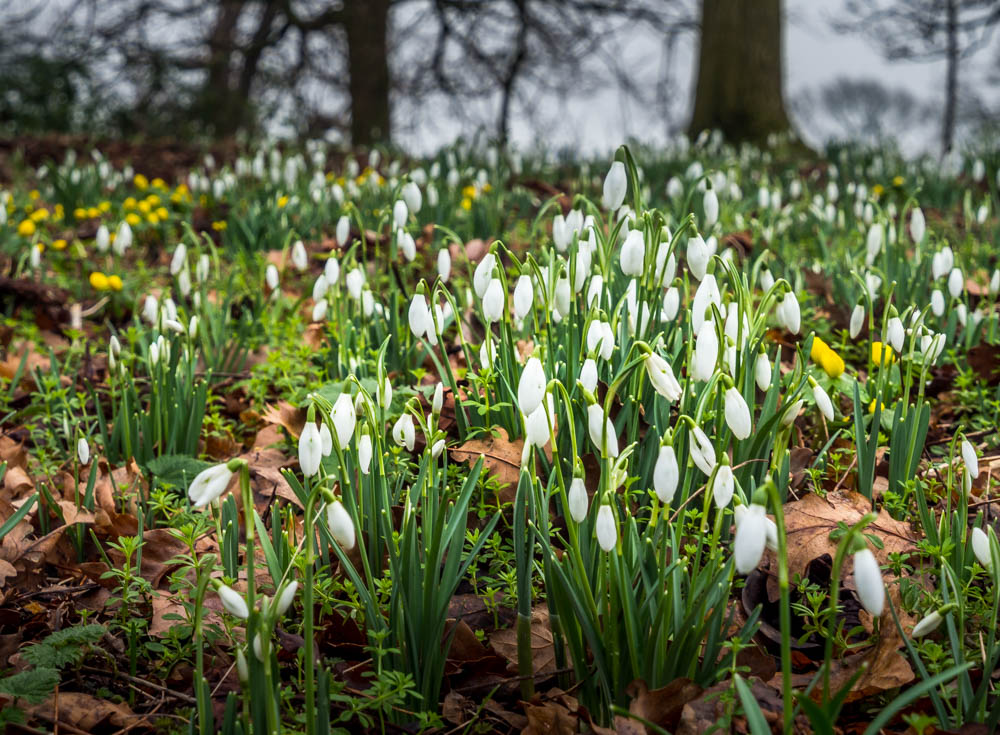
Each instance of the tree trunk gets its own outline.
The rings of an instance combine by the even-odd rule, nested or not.
[[[344,26],[347,38],[349,74],[349,88],[351,103],[351,141],[356,146],[366,146],[390,140],[390,79],[388,63],[387,31],[390,0],[348,0],[344,7]]]
[[[242,0],[220,0],[214,25],[208,38],[208,58],[206,68],[206,78],[199,105],[201,118],[210,126],[217,137],[225,137],[233,133],[242,123],[242,107],[232,86],[232,59],[236,43],[236,31],[243,8]]]
[[[769,134],[788,131],[791,127],[785,108],[783,96],[782,43],[782,0],[702,0],[702,17],[699,64],[694,107],[689,133],[693,136],[707,129],[720,129],[728,140],[762,142]]]
[[[953,145],[957,99],[959,57],[957,4],[956,0],[947,0],[946,9],[946,94],[942,131],[942,155],[948,154]]]
[[[527,36],[529,20],[527,14],[527,0],[516,0],[519,24],[514,52],[502,82],[501,99],[501,106],[498,124],[498,136],[501,149],[506,150],[509,140],[514,88],[527,54]]]

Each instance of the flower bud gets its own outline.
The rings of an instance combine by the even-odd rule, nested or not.
[[[878,617],[882,614],[885,598],[885,591],[880,568],[878,562],[870,549],[866,547],[854,553],[854,581],[859,599],[865,610],[874,617]]]
[[[627,189],[627,176],[625,167],[623,163],[619,161],[614,161],[605,179],[603,187],[603,203],[606,209],[613,211],[618,210],[621,206],[624,200]]]
[[[322,441],[318,427],[313,421],[307,421],[299,437],[298,452],[300,467],[305,477],[311,477],[318,473],[322,457]]]
[[[327,506],[327,523],[331,534],[335,541],[346,551],[353,549],[356,542],[355,528],[352,519],[340,500],[336,500]]]
[[[612,551],[615,547],[617,543],[617,531],[612,510],[610,505],[602,504],[599,509],[595,525],[595,529],[599,545],[603,551],[608,552]]]

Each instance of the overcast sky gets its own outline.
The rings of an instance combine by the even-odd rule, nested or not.
[[[785,84],[786,101],[805,89],[817,89],[841,77],[877,80],[890,87],[904,88],[922,101],[934,102],[943,98],[944,62],[887,62],[876,47],[859,35],[840,35],[831,29],[831,21],[841,9],[843,0],[785,0]],[[531,99],[531,109],[518,108],[512,133],[515,144],[525,150],[541,139],[547,147],[570,147],[586,153],[608,152],[629,137],[650,142],[664,141],[668,124],[653,111],[629,103],[617,89],[606,89],[585,99],[571,98],[564,103],[554,99]],[[623,47],[622,56],[637,69],[645,70],[651,84],[666,67],[677,86],[677,102],[671,114],[675,126],[684,126],[689,114],[697,53],[697,39],[689,34],[678,44],[671,62],[664,59],[662,38],[646,30]],[[406,110],[407,120],[417,120],[407,131],[405,124],[397,127],[403,147],[429,151],[453,139],[458,134],[472,132],[449,116]],[[996,59],[996,40],[970,60],[962,83],[981,92],[989,99],[998,93],[983,86],[989,67]],[[940,121],[930,119],[925,127],[901,132],[901,142],[905,150],[914,152],[934,146]],[[820,144],[829,134],[820,121],[799,122],[800,133],[809,143]],[[491,119],[492,110],[482,109],[480,119]]]

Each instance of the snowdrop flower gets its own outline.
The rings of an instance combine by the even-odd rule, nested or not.
[[[604,290],[604,286],[603,277],[599,274],[595,274],[591,280],[587,293],[586,302],[589,307],[599,307],[601,298]]]
[[[932,277],[936,280],[948,274],[952,269],[954,265],[954,257],[952,249],[946,245],[937,253],[932,258]]]
[[[282,588],[281,592],[277,595],[274,608],[277,615],[280,616],[285,614],[291,605],[293,601],[299,585],[297,580],[293,580]]]
[[[86,438],[81,436],[78,440],[77,445],[77,456],[80,464],[85,465],[89,462],[90,456],[90,449]]]
[[[811,379],[813,395],[817,407],[828,422],[834,420],[834,410],[832,402],[826,391],[816,382]]]
[[[373,453],[372,439],[370,434],[364,432],[360,437],[358,443],[359,463],[362,474],[367,475],[370,471],[370,466]]]
[[[991,295],[995,295],[1000,293],[1000,269],[995,269],[992,274],[990,279],[988,288]]]
[[[504,293],[500,279],[492,279],[488,285],[486,290],[482,297],[482,304],[483,316],[489,325],[498,320],[502,317],[504,308]]]
[[[711,379],[715,371],[718,358],[719,343],[715,328],[714,321],[706,320],[697,334],[694,357],[691,374],[694,379],[700,381],[707,381]]]
[[[596,535],[601,549],[606,552],[611,552],[615,547],[617,543],[617,531],[611,507],[606,504],[602,504],[599,509],[595,526]]]
[[[551,434],[554,429],[554,403],[551,393],[547,397],[548,413],[544,403],[540,403],[530,414],[524,416],[525,426],[525,443],[527,447],[543,447],[549,442]]]
[[[208,468],[199,473],[188,487],[188,496],[194,508],[201,508],[214,501],[224,493],[233,474],[227,464],[223,463]]]
[[[917,638],[922,637],[931,633],[938,628],[943,620],[943,617],[940,612],[935,610],[921,619],[914,627],[911,632],[911,638]]]
[[[324,298],[322,298],[316,302],[313,308],[311,316],[312,321],[315,322],[323,321],[326,316],[328,308],[328,301]]]
[[[719,204],[718,197],[714,189],[707,189],[704,194],[703,199],[704,223],[704,229],[710,230],[718,220],[719,212]]]
[[[392,431],[393,440],[400,446],[405,446],[408,450],[412,452],[415,444],[415,432],[413,418],[409,413],[404,413],[399,418],[394,425]]]
[[[539,407],[545,395],[546,389],[546,378],[543,367],[539,359],[535,357],[530,357],[527,362],[520,376],[517,391],[518,403],[521,411],[526,416]]]
[[[432,318],[425,298],[422,292],[418,292],[413,295],[408,311],[408,323],[414,337],[418,339],[426,335],[433,330]]]
[[[604,181],[602,201],[606,209],[612,211],[616,211],[621,207],[625,197],[627,188],[627,176],[625,167],[623,163],[619,161],[614,161]]]
[[[769,268],[765,266],[760,273],[760,286],[762,291],[766,293],[774,286],[775,280],[773,275]]]
[[[333,439],[332,434],[326,422],[322,422],[320,426],[320,431],[321,451],[323,456],[330,456],[333,450]]]
[[[170,269],[170,274],[173,276],[177,276],[181,271],[186,263],[187,250],[184,243],[179,243],[176,247],[171,258]]]
[[[342,449],[346,449],[354,432],[357,423],[355,410],[353,401],[347,392],[342,392],[334,403],[331,413],[331,418],[333,422],[338,445]]]
[[[992,571],[993,563],[990,548],[990,541],[986,532],[981,527],[976,527],[972,529],[971,540],[971,544],[975,557],[982,567],[988,571]]]
[[[249,609],[244,597],[230,587],[224,585],[220,585],[217,589],[217,593],[223,605],[228,612],[234,616],[241,619],[248,619],[249,615]]]
[[[606,438],[606,456],[613,458],[619,455],[618,440],[613,422],[609,416],[605,418],[602,406],[596,403],[588,406],[588,429],[591,440],[597,449],[604,454],[604,442]]]
[[[446,246],[438,251],[437,260],[437,268],[438,274],[442,282],[446,282],[449,280],[452,266],[452,260],[450,252]]]
[[[308,265],[308,255],[302,240],[297,240],[294,244],[292,249],[291,258],[292,263],[297,270],[304,271]]]
[[[349,296],[355,300],[360,300],[363,287],[365,283],[365,277],[363,272],[360,267],[356,267],[347,273],[345,280]]]
[[[629,232],[621,249],[620,254],[620,266],[623,274],[632,277],[638,277],[642,275],[643,271],[643,265],[645,254],[645,244],[642,232],[636,229]]]
[[[674,374],[670,364],[662,357],[655,353],[650,353],[645,360],[645,365],[650,381],[657,393],[658,393],[669,401],[678,401],[682,394],[682,389]]]
[[[692,430],[692,440],[689,447],[689,452],[694,463],[705,475],[710,476],[715,468],[716,462],[716,455],[714,447],[704,431],[698,426],[694,426]]]
[[[679,480],[679,469],[675,451],[671,445],[667,444],[660,447],[653,473],[653,485],[658,499],[665,504],[670,504],[675,494]]]
[[[400,252],[402,253],[407,262],[412,262],[416,254],[416,244],[411,234],[401,229],[397,230],[397,241]]]
[[[766,508],[753,502],[739,520],[734,539],[734,560],[737,573],[745,575],[753,571],[759,563],[766,547],[767,537]]]
[[[318,427],[313,421],[307,421],[299,438],[298,448],[300,467],[304,476],[310,477],[318,473],[322,456],[322,441]]]
[[[923,241],[926,230],[926,223],[924,215],[920,207],[914,207],[911,213],[910,222],[910,233],[914,243],[919,245]]]
[[[719,466],[715,473],[715,477],[712,486],[712,495],[717,508],[721,509],[727,507],[733,498],[735,490],[735,479],[731,468],[727,462]]]
[[[598,380],[598,375],[596,361],[592,358],[587,358],[583,364],[580,374],[579,379],[584,388],[591,393],[595,392]]]
[[[706,274],[696,290],[691,305],[691,321],[693,334],[697,334],[701,329],[706,319],[711,319],[712,313],[710,307],[713,303],[718,308],[722,309],[721,293],[718,287],[717,282],[713,274]]]
[[[801,323],[801,317],[800,308],[794,292],[788,291],[783,296],[776,309],[776,316],[780,324],[786,329],[793,334],[798,334]]]
[[[974,447],[968,440],[963,438],[961,445],[961,454],[968,473],[973,480],[979,477],[979,471],[978,457]]]
[[[964,288],[964,278],[961,269],[957,268],[953,268],[950,272],[948,277],[947,286],[949,293],[954,300],[960,297]]]
[[[883,247],[884,234],[884,230],[881,224],[873,224],[868,231],[866,243],[866,264],[870,267],[881,252]]]
[[[356,541],[356,534],[354,524],[347,510],[338,499],[327,506],[327,524],[332,537],[346,552],[354,548]]]
[[[125,220],[119,224],[113,246],[114,250],[117,255],[124,255],[125,251],[131,246],[133,239],[133,234],[130,225]]]
[[[415,182],[411,181],[405,184],[402,189],[402,196],[404,202],[409,211],[415,214],[420,211],[422,204],[422,195],[419,187]]]
[[[937,317],[943,316],[946,306],[942,292],[938,289],[934,289],[931,294],[931,309],[933,314]]]
[[[897,353],[902,353],[905,336],[905,329],[900,317],[891,317],[887,324],[887,341]]]
[[[682,181],[677,176],[673,176],[668,181],[666,187],[666,194],[671,199],[678,199],[684,194]]]
[[[515,319],[522,320],[530,313],[533,301],[534,290],[529,276],[523,273],[516,282],[513,294],[513,306]]]
[[[725,416],[727,424],[737,439],[742,440],[750,436],[752,426],[752,421],[749,408],[741,393],[734,387],[730,387],[725,393]]]
[[[279,273],[277,267],[273,264],[268,264],[265,271],[265,282],[270,290],[275,291],[279,285]]]
[[[801,412],[804,405],[804,399],[799,399],[787,407],[781,418],[782,425],[786,427],[791,425]]]
[[[690,271],[695,278],[700,281],[705,278],[711,255],[709,248],[704,239],[700,235],[696,235],[688,239],[687,248],[687,260]]]
[[[977,158],[972,165],[971,174],[974,181],[978,183],[982,182],[985,176],[985,165],[983,161]]]
[[[567,497],[568,507],[570,516],[575,523],[581,523],[587,518],[589,507],[589,500],[585,484],[584,479],[579,477],[574,477],[570,485]]]
[[[589,326],[586,337],[587,349],[588,353],[594,354],[607,361],[612,356],[615,345],[614,334],[612,329],[609,323],[596,320],[592,320]]]
[[[493,253],[487,253],[482,260],[477,266],[473,274],[473,286],[477,297],[481,299],[485,296],[486,291],[493,279],[493,269],[496,263],[496,259]]]
[[[860,602],[866,611],[874,617],[880,617],[883,610],[885,598],[885,591],[880,568],[878,562],[870,549],[866,547],[854,553],[854,582]]]
[[[670,322],[676,318],[679,311],[680,301],[680,294],[678,288],[674,287],[670,287],[665,291],[661,313],[661,319],[665,321]]]
[[[335,232],[335,236],[338,244],[341,249],[345,249],[348,244],[348,240],[350,233],[350,223],[349,219],[346,215],[342,215],[338,220]]]
[[[383,409],[388,409],[392,401],[393,389],[388,375],[386,375],[382,381],[376,386],[376,399],[379,406]]]
[[[865,309],[864,305],[859,303],[854,308],[850,318],[849,331],[850,337],[852,340],[857,338],[864,324],[865,313]]]
[[[770,360],[765,352],[760,352],[757,357],[755,364],[755,380],[758,387],[761,391],[767,391],[770,387],[772,375],[772,370]]]
[[[98,229],[95,239],[95,245],[99,253],[105,253],[109,249],[110,243],[110,234],[106,225],[102,224]]]
[[[432,458],[437,459],[442,453],[446,445],[445,439],[439,439],[432,445],[431,450],[431,454]]]

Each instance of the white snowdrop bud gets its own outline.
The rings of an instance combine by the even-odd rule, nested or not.
[[[760,286],[762,291],[766,293],[774,286],[775,280],[773,274],[770,269],[765,267],[760,271]]]
[[[304,271],[308,266],[308,256],[304,244],[301,240],[297,240],[294,244],[292,249],[291,258],[292,263],[297,270]]]
[[[598,404],[593,404],[588,407],[588,430],[591,440],[596,448],[603,453],[602,448],[606,439],[606,453],[608,457],[615,458],[619,455],[618,441],[614,425],[609,415],[606,419],[602,407]]]
[[[911,213],[910,222],[910,232],[913,242],[918,245],[923,241],[926,230],[926,223],[924,215],[920,207],[914,207]]]
[[[80,464],[85,465],[89,462],[90,456],[90,449],[86,438],[81,436],[78,440],[77,445],[77,456]]]
[[[324,298],[317,301],[312,310],[311,318],[313,322],[323,321],[326,317],[328,306],[328,301]]]
[[[974,447],[967,439],[963,439],[961,443],[961,452],[964,463],[968,472],[972,479],[978,478],[979,472],[978,456]]]
[[[284,615],[291,605],[293,601],[298,588],[298,580],[293,580],[285,585],[277,597],[275,603],[275,611],[278,616]]]
[[[813,396],[817,407],[825,418],[829,421],[834,420],[834,410],[832,402],[826,391],[818,384],[813,384]]]
[[[623,163],[619,161],[614,161],[605,179],[603,187],[603,202],[604,206],[607,210],[614,211],[618,210],[621,206],[624,200],[627,189],[627,176],[625,167]]]
[[[322,441],[318,427],[313,421],[307,421],[299,437],[298,450],[300,466],[304,477],[310,477],[318,473],[322,457]]]
[[[770,387],[772,376],[772,370],[770,361],[766,353],[762,352],[758,354],[755,365],[755,380],[758,387],[761,391],[767,391]]]
[[[486,290],[493,280],[493,269],[496,263],[495,256],[491,253],[487,253],[474,271],[473,278],[473,285],[476,295],[481,299],[485,296]]]
[[[349,219],[346,215],[342,215],[338,220],[335,233],[336,239],[338,244],[341,249],[345,249],[347,246],[350,233],[350,223]]]
[[[946,306],[943,294],[939,289],[934,289],[931,294],[931,309],[933,314],[937,317],[943,316]]]
[[[416,251],[416,244],[411,234],[401,229],[397,231],[397,241],[399,249],[407,262],[411,262],[415,259]]]
[[[703,238],[699,235],[688,238],[687,249],[687,260],[689,268],[692,274],[699,281],[705,278],[707,267],[711,257],[711,253],[707,244]]]
[[[369,475],[371,461],[373,454],[372,438],[370,434],[365,433],[361,435],[358,443],[359,463],[362,474]]]
[[[221,584],[216,591],[223,605],[228,612],[234,616],[241,619],[247,619],[249,616],[249,609],[244,597],[230,587]]]
[[[408,323],[414,337],[418,339],[432,330],[431,316],[429,310],[426,300],[422,293],[415,293],[412,297],[408,311]]]
[[[327,505],[327,522],[331,535],[338,544],[346,551],[353,549],[356,542],[356,533],[354,524],[347,510],[339,499]]]
[[[911,632],[911,638],[917,638],[922,637],[931,633],[938,628],[943,620],[943,617],[939,611],[933,611],[920,620],[914,627]]]
[[[589,507],[589,500],[584,479],[579,477],[574,477],[570,485],[567,497],[568,507],[570,516],[575,523],[581,523],[587,518]]]
[[[265,271],[265,280],[269,289],[273,291],[277,289],[279,284],[279,273],[277,267],[273,264],[269,264]]]
[[[233,474],[226,464],[218,464],[205,469],[197,475],[188,487],[188,496],[194,507],[199,508],[203,507],[214,501],[224,493]]]
[[[876,223],[869,228],[866,241],[866,265],[871,266],[877,257],[882,251],[884,235],[884,229],[880,223]]]
[[[442,282],[447,282],[450,277],[452,264],[452,260],[450,252],[446,246],[438,251],[437,260],[437,270]]]
[[[734,560],[737,573],[743,575],[749,574],[757,567],[763,555],[767,540],[767,525],[766,510],[764,506],[752,503],[741,518],[737,527],[734,539]]]
[[[713,321],[705,320],[697,334],[693,366],[691,374],[694,379],[700,381],[707,381],[711,379],[715,371],[718,358],[719,346],[718,338]]]
[[[589,392],[594,393],[596,389],[598,380],[598,374],[596,362],[593,358],[587,358],[583,364],[580,374],[579,379],[582,384]]]
[[[170,265],[170,274],[173,276],[177,276],[182,270],[186,262],[187,250],[184,243],[179,243],[176,247],[173,253]]]
[[[690,455],[694,463],[705,475],[710,476],[715,468],[716,460],[716,455],[714,447],[706,434],[699,426],[695,426],[692,431],[692,440],[689,447]]]
[[[850,337],[852,340],[857,338],[863,327],[865,316],[865,306],[859,303],[854,308],[850,318],[849,331]]]
[[[515,318],[522,321],[530,312],[532,306],[534,291],[531,281],[530,276],[522,274],[516,282],[513,294],[513,305]]]
[[[546,377],[540,360],[535,357],[530,357],[521,374],[517,389],[518,403],[521,410],[525,415],[532,413],[541,403],[544,397],[546,388]]]
[[[504,304],[504,294],[501,281],[498,279],[493,279],[489,284],[482,298],[482,302],[483,316],[489,324],[499,320],[503,316]]]
[[[116,254],[123,255],[133,242],[133,233],[127,221],[122,221],[117,229],[116,236],[114,242],[114,249]]]
[[[668,504],[672,501],[678,485],[679,477],[679,465],[673,447],[669,445],[661,445],[653,473],[654,490],[661,503]]]
[[[653,353],[646,356],[645,365],[650,381],[657,393],[670,401],[678,401],[682,394],[682,389],[674,374],[671,365],[660,355]]]
[[[885,591],[880,568],[877,560],[869,548],[864,548],[854,553],[854,580],[857,593],[860,601],[865,610],[874,617],[880,617],[883,610],[885,598]]]
[[[704,229],[710,230],[718,220],[719,212],[719,204],[718,197],[714,189],[707,189],[703,196],[704,225]]]
[[[643,237],[642,232],[638,230],[631,230],[622,246],[620,253],[620,266],[623,274],[633,277],[638,277],[642,275],[643,271],[643,265],[645,254],[645,243]]]
[[[776,310],[776,316],[783,327],[793,334],[798,334],[801,324],[801,313],[797,298],[794,292],[788,291],[781,300]]]
[[[731,467],[727,464],[721,464],[716,472],[712,488],[713,499],[718,509],[726,508],[732,500],[735,490],[735,479]]]
[[[752,421],[748,405],[742,395],[735,387],[730,387],[725,394],[725,416],[727,424],[737,439],[742,440],[748,438],[752,429]]]
[[[680,293],[678,288],[674,287],[670,287],[664,292],[663,304],[661,314],[661,318],[665,321],[670,322],[676,319],[679,311],[680,301]]]
[[[976,527],[972,530],[971,539],[971,544],[975,557],[982,567],[988,571],[992,571],[993,564],[990,549],[990,541],[987,533],[981,527]]]
[[[331,415],[339,447],[343,450],[347,448],[353,435],[357,422],[355,409],[353,401],[347,392],[342,392],[338,397],[333,406]]]
[[[393,210],[393,216],[394,226],[397,228],[404,228],[407,222],[408,214],[407,204],[402,200],[398,200],[394,203]]]
[[[106,225],[101,224],[98,229],[95,239],[95,245],[98,252],[103,253],[108,251],[110,244],[110,234]]]
[[[411,180],[403,186],[402,191],[403,200],[409,211],[415,214],[420,211],[422,204],[422,195],[419,186]]]
[[[612,510],[610,505],[602,504],[599,509],[595,525],[595,529],[598,542],[603,551],[610,552],[614,549],[617,543],[617,531]]]
[[[960,297],[964,288],[964,278],[961,269],[957,268],[953,268],[950,272],[948,277],[947,286],[950,295],[954,300]]]
[[[322,422],[319,429],[320,433],[321,449],[323,456],[331,456],[333,449],[333,437],[329,427],[326,422]]]
[[[887,341],[897,353],[902,353],[905,337],[905,329],[900,317],[893,317],[888,320],[887,327]]]

